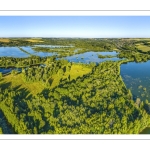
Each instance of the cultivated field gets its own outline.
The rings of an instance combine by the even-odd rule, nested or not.
[[[1,38],[0,37],[0,42],[4,42],[8,43],[10,40],[9,39]]]
[[[34,42],[32,43],[37,42],[43,42],[42,39],[27,39],[26,41],[30,42]]]
[[[136,47],[144,52],[150,51],[150,47],[142,44],[136,44]]]

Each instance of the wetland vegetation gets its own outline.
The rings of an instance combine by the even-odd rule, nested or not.
[[[149,133],[150,121],[150,73],[149,69],[150,61],[150,52],[149,48],[150,39],[101,39],[95,38],[91,39],[69,38],[11,38],[7,39],[1,38],[0,41],[0,133],[7,134],[93,134],[130,134]]]

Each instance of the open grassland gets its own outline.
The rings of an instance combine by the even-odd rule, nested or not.
[[[36,42],[45,42],[41,40],[43,39],[27,39],[26,41],[35,43]]]
[[[150,41],[150,38],[130,38],[125,40],[133,40],[140,41],[147,40],[145,41]]]
[[[70,70],[70,71],[65,72],[63,76],[59,75],[59,72],[56,74],[52,76],[53,81],[51,87],[52,88],[57,87],[55,86],[59,85],[59,83],[62,77],[63,80],[64,79],[68,78],[69,74],[70,76],[70,81],[77,78],[78,77],[82,77],[82,76],[91,72],[91,68],[86,67],[81,65],[75,64],[73,64]]]
[[[150,47],[142,44],[136,44],[136,46],[138,49],[143,51],[144,52],[150,51]]]
[[[14,75],[11,74],[4,76],[0,82],[2,88],[5,89],[11,86],[14,90],[24,90],[24,92],[28,91],[28,97],[31,93],[33,95],[37,95],[37,94],[42,92],[45,89],[43,88],[47,88],[45,84],[44,84],[40,81],[30,82],[26,82],[23,78],[21,72],[20,74]],[[50,77],[53,81],[50,87],[49,88],[51,89],[59,85],[61,79],[66,79],[70,74],[70,81],[77,78],[78,77],[82,77],[82,76],[91,72],[91,68],[88,68],[88,67],[76,64],[73,64],[70,70],[65,72],[64,75],[60,75],[59,70],[57,74],[53,75]]]
[[[78,77],[82,77],[82,76],[91,72],[91,68],[86,67],[81,65],[75,64],[73,64],[71,68],[70,72],[66,72],[64,76],[65,79],[68,75],[70,75],[70,79],[72,80],[77,78]]]
[[[7,43],[11,41],[8,39],[4,39],[6,38],[2,39],[4,38],[0,38],[0,42],[6,42]]]
[[[2,88],[7,88],[11,86],[13,89],[22,90],[24,89],[24,91],[28,90],[29,92],[29,94],[36,95],[38,93],[42,92],[43,88],[44,90],[44,84],[43,86],[40,82],[36,82],[30,83],[24,81],[21,74],[14,75],[10,74],[11,75],[8,75],[4,77],[3,78],[0,82]]]

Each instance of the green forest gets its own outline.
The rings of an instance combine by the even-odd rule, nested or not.
[[[6,42],[0,41],[0,47],[19,47],[19,49],[25,53],[27,52],[21,46],[31,46],[36,52],[57,52],[59,55],[43,57],[32,55],[26,58],[4,57],[0,57],[0,68],[20,68],[21,70],[13,70],[9,73],[4,74],[0,72],[0,133],[3,134],[138,134],[147,127],[150,127],[150,104],[148,100],[142,101],[139,99],[133,100],[132,92],[126,86],[120,74],[120,66],[125,63],[132,62],[145,62],[150,60],[150,51],[145,51],[138,48],[138,44],[149,46],[148,40],[126,39],[100,39],[46,38],[38,39],[41,41],[23,38],[17,39],[13,38]],[[117,51],[117,57],[122,59],[115,61],[110,60],[99,63],[92,62],[88,63],[70,62],[62,57],[80,54],[90,51],[97,52],[106,52]],[[33,46],[38,44],[49,45],[62,45],[65,47],[56,47],[52,48]],[[107,55],[104,56],[99,54],[97,58],[112,58],[115,56]],[[73,50],[78,49],[78,51]]]

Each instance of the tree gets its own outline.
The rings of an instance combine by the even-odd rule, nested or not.
[[[11,73],[12,75],[16,75],[17,73],[17,71],[16,70],[12,70]]]
[[[3,134],[2,128],[0,126],[0,134]]]
[[[0,79],[2,79],[2,73],[0,71]]]

